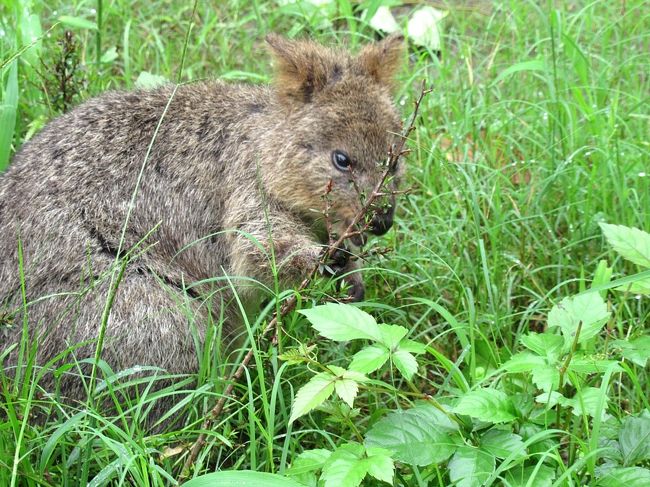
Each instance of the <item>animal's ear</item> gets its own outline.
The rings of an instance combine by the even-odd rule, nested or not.
[[[278,94],[288,102],[298,102],[307,103],[311,101],[313,95],[324,88],[327,83],[331,71],[336,68],[333,52],[313,42],[300,40],[301,41],[290,40],[276,34],[268,34],[266,39],[275,62],[275,82]]]
[[[400,34],[392,34],[379,42],[365,46],[356,57],[356,61],[361,69],[378,83],[392,87],[394,82],[394,78],[401,66],[405,55],[406,48],[404,36]]]

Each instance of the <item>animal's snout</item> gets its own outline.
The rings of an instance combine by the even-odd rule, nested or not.
[[[393,223],[393,219],[395,210],[394,208],[394,204],[392,204],[387,207],[377,210],[373,218],[369,229],[372,234],[377,235],[384,235],[392,227]]]

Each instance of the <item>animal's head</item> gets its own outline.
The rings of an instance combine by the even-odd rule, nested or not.
[[[332,184],[328,196],[329,216],[335,232],[340,234],[362,208],[364,196],[371,194],[385,170],[390,147],[399,140],[401,121],[392,99],[395,75],[402,62],[404,51],[403,36],[391,36],[377,43],[365,45],[356,56],[342,50],[329,49],[311,41],[292,41],[271,34],[266,40],[275,59],[276,70],[275,87],[282,119],[277,121],[286,136],[273,168],[275,175],[267,178],[268,188],[275,199],[310,221],[323,220],[324,196]],[[394,197],[388,197],[382,202],[383,208],[378,211],[369,228],[372,233],[379,235],[386,233],[393,223]],[[400,174],[399,164],[389,179],[388,188],[396,188]],[[363,240],[357,237],[355,244]]]

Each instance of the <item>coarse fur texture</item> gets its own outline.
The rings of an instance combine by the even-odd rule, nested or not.
[[[152,365],[180,375],[198,371],[195,335],[202,341],[207,320],[223,316],[226,338],[240,334],[237,306],[228,306],[233,296],[229,280],[246,303],[259,299],[259,283],[273,288],[273,261],[282,286],[299,284],[316,265],[328,236],[323,223],[324,195],[331,179],[329,218],[339,233],[361,208],[359,192],[370,192],[381,176],[381,163],[400,130],[400,120],[391,99],[391,84],[403,54],[403,38],[396,36],[366,47],[356,56],[307,41],[292,41],[273,35],[267,38],[277,68],[274,86],[247,86],[212,81],[129,92],[110,92],[89,101],[50,123],[18,153],[8,171],[0,177],[0,306],[13,316],[12,326],[0,325],[0,352],[20,340],[24,309],[18,251],[21,247],[30,339],[39,341],[37,363],[44,364],[73,344],[88,342],[61,360],[72,362],[92,356],[111,280],[107,276],[121,257],[131,255],[109,315],[101,357],[116,371],[139,365]],[[346,152],[354,165],[352,172],[341,171],[331,163],[334,149]],[[80,399],[84,396],[78,380],[61,383],[63,396]],[[392,221],[392,208],[376,217],[375,234],[384,233]],[[357,273],[349,276],[354,295],[363,296],[363,285]],[[142,175],[134,206],[130,205],[141,170]],[[53,378],[46,376],[41,385],[51,387]],[[353,271],[353,264],[346,263],[343,271]],[[14,351],[5,366],[17,359]]]

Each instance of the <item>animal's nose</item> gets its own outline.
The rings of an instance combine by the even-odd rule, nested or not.
[[[392,204],[386,208],[378,210],[372,220],[370,227],[370,232],[376,235],[384,235],[392,227],[393,223],[394,211],[394,205]]]

